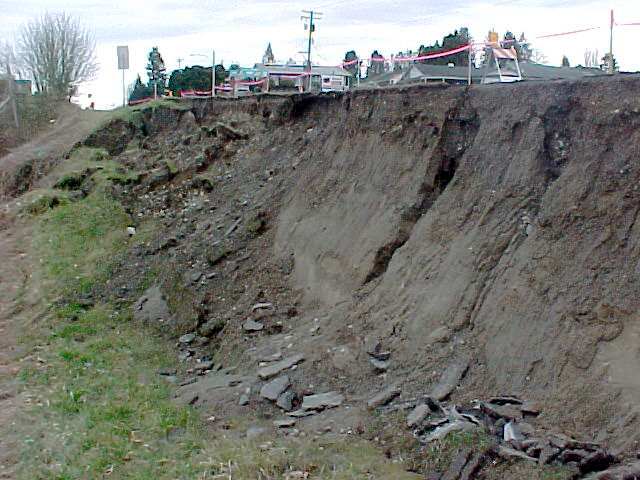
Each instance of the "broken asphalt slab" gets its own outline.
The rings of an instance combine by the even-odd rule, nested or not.
[[[301,354],[297,354],[266,366],[262,368],[258,371],[258,375],[261,379],[266,380],[277,375],[283,371],[301,362],[306,358]]]

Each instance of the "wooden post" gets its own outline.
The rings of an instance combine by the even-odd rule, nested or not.
[[[16,129],[16,136],[20,135],[19,134],[19,121],[16,104],[14,88],[15,80],[12,74],[9,61],[7,61],[6,65],[8,88],[8,92],[10,100],[12,104],[13,115]]]
[[[215,55],[215,50],[213,50],[212,53],[212,83],[211,98],[215,97],[215,86],[216,82]]]

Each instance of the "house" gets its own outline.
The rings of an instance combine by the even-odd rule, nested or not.
[[[469,70],[467,66],[447,66],[416,63],[404,71],[400,82],[404,83],[415,82],[428,83],[435,82],[455,84],[468,84]],[[534,63],[520,62],[519,66],[521,79],[525,81],[533,81],[565,79],[570,80],[605,74],[600,69],[580,67],[554,67]],[[494,63],[488,70],[484,67],[477,68],[473,67],[471,71],[471,77],[472,83],[497,83],[501,81],[500,75]],[[508,71],[503,67],[501,71],[503,78]]]
[[[456,84],[467,84],[469,79],[469,67],[465,66],[443,65],[424,64],[420,63],[415,63],[403,71],[403,75],[400,82],[416,82],[429,83],[434,82]],[[478,83],[481,78],[479,75],[479,69],[472,67],[471,71],[472,83]]]
[[[287,84],[300,90],[307,86],[313,92],[347,91],[349,88],[349,79],[352,77],[350,73],[341,67],[312,66],[310,71],[303,65],[282,65],[256,64],[253,69],[262,71],[262,77],[268,77],[271,85],[277,88]]]
[[[32,93],[32,84],[31,80],[13,80],[13,88],[14,92],[18,94],[31,95]],[[3,93],[7,90],[6,87],[6,78],[0,78],[0,92]]]

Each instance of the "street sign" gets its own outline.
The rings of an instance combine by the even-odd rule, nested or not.
[[[128,46],[117,46],[118,65],[118,69],[123,70],[129,69],[129,55]]]

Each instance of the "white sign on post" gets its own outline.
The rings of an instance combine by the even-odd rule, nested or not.
[[[118,69],[123,70],[129,69],[129,55],[128,46],[118,46],[117,49],[118,65]]]
[[[122,78],[123,100],[123,107],[126,103],[125,75],[125,70],[129,69],[129,55],[128,46],[117,46],[118,68],[120,70],[122,70]]]

